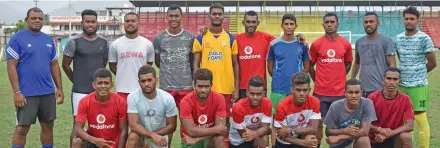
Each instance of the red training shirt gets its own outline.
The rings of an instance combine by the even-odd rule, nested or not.
[[[249,98],[247,97],[243,99],[241,99],[236,103],[234,105],[232,109],[232,116],[233,120],[231,126],[231,128],[229,132],[229,136],[231,144],[237,146],[243,143],[244,143],[244,141],[240,135],[238,131],[239,130],[243,130],[244,128],[245,127],[249,129],[258,129],[262,127],[262,124],[267,123],[265,124],[270,124],[272,120],[272,103],[269,99],[264,97],[261,101],[260,105],[254,108],[251,107]]]
[[[310,124],[310,120],[316,119],[320,120],[321,118],[320,107],[320,103],[319,99],[313,96],[308,96],[305,103],[303,105],[299,106],[294,103],[294,95],[290,95],[280,101],[276,108],[275,118],[274,121],[274,125],[275,127],[280,128],[283,126],[287,126],[293,129],[299,128],[306,127]],[[278,141],[284,144],[291,144],[289,143],[281,140],[277,137]],[[295,136],[297,134],[291,133]]]
[[[127,105],[126,100],[121,97],[115,93],[110,93],[110,100],[105,104],[101,104],[96,100],[96,96],[95,91],[86,96],[80,101],[78,109],[78,113],[75,119],[76,122],[84,122],[82,123],[88,122],[88,127],[87,132],[91,135],[98,138],[103,138],[103,139],[115,142],[112,147],[116,148],[118,145],[120,135],[119,122],[120,120],[127,121]]]
[[[238,52],[239,72],[240,76],[239,89],[247,89],[250,78],[257,75],[262,77],[266,81],[266,58],[268,53],[268,49],[270,42],[276,38],[273,36],[264,32],[256,31],[253,35],[248,35],[245,33],[236,34],[235,37],[237,41],[238,45]]]
[[[392,130],[396,129],[401,126],[404,125],[406,120],[414,120],[414,115],[413,106],[410,97],[402,92],[398,92],[397,96],[393,100],[385,99],[382,92],[384,90],[378,90],[369,95],[368,98],[372,100],[374,107],[376,112],[377,120],[372,122],[372,125],[383,128],[389,128]],[[376,143],[375,138],[375,134],[370,131],[369,135],[371,143]]]
[[[329,40],[324,36],[323,36],[312,43],[310,50],[310,58],[312,63],[316,63],[315,84],[314,89],[314,93],[324,96],[344,96],[344,88],[346,80],[346,74],[345,62],[352,62],[353,58],[352,52],[352,48],[351,44],[347,40],[340,36],[339,36],[334,40]]]
[[[223,117],[226,121],[226,112],[225,101],[224,96],[220,94],[211,90],[210,94],[209,94],[207,99],[203,105],[199,101],[195,91],[188,94],[181,100],[180,109],[180,119],[192,119],[195,127],[208,128],[215,126],[215,117]],[[181,138],[184,138],[183,133],[187,133],[182,123],[181,126]]]

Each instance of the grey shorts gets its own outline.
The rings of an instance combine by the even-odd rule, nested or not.
[[[55,120],[56,118],[56,98],[54,93],[50,94],[38,96],[25,97],[27,103],[22,107],[16,107],[16,125],[28,125],[35,124],[36,122],[37,117],[40,122],[50,122]]]

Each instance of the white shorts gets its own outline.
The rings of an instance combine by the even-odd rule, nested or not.
[[[88,95],[89,94],[85,94],[72,92],[71,103],[72,103],[72,107],[73,115],[76,116],[77,114],[79,104],[81,99]]]

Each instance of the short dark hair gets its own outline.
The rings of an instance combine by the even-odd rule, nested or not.
[[[323,22],[327,16],[328,17],[334,16],[336,18],[336,22],[340,22],[338,21],[338,17],[336,13],[334,12],[329,12],[325,14],[323,18]]]
[[[375,16],[377,21],[379,20],[379,18],[376,12],[367,12],[364,14],[364,18],[366,16],[374,15]]]
[[[108,78],[112,79],[112,75],[110,71],[104,68],[100,68],[96,70],[93,75],[94,81],[98,78]]]
[[[399,76],[401,74],[401,70],[398,68],[394,67],[390,67],[386,69],[384,73],[384,76],[386,76],[386,73],[389,72],[395,72],[399,73]]]
[[[257,20],[258,19],[258,15],[255,11],[251,10],[252,11],[246,11],[245,16],[244,14],[244,18],[246,18],[246,16],[257,16]]]
[[[82,11],[81,16],[82,19],[84,19],[84,16],[87,15],[92,15],[97,17],[97,12],[93,10],[89,9],[85,9],[87,10]]]
[[[285,14],[284,16],[283,14],[282,21],[282,25],[285,21],[285,20],[289,19],[294,21],[297,26],[297,24],[296,17],[292,14]]]
[[[196,82],[196,80],[209,80],[212,85],[213,80],[213,76],[212,72],[208,69],[204,68],[200,68],[202,69],[198,69],[197,72],[196,70],[193,76],[194,82],[195,84]]]
[[[361,81],[358,80],[354,78],[350,78],[352,79],[347,80],[345,85],[345,89],[347,89],[347,86],[352,85],[361,85]]]
[[[218,3],[215,3],[211,5],[209,9],[209,13],[211,13],[211,11],[213,8],[217,8],[222,9],[222,12],[224,12],[224,6],[222,4]]]
[[[141,75],[147,74],[151,74],[155,77],[156,77],[156,73],[155,69],[151,66],[147,65],[145,65],[141,67],[138,72],[138,77],[139,79]]]
[[[249,80],[248,85],[248,87],[263,87],[263,88],[265,87],[265,83],[264,79],[260,76],[254,76]]]
[[[404,10],[403,13],[403,17],[404,17],[406,13],[416,15],[417,19],[418,17],[419,19],[420,13],[417,9],[417,8],[413,6],[410,6]]]
[[[129,13],[125,14],[124,19],[125,21],[126,16],[131,15],[135,15],[137,18],[138,20],[140,18],[138,14],[139,13],[133,12],[127,12]]]
[[[181,15],[182,15],[182,10],[180,6],[176,4],[173,4],[169,6],[167,10],[167,14],[170,10],[177,10],[178,9],[179,10]]]
[[[306,85],[310,86],[311,80],[309,74],[305,72],[298,72],[292,75],[292,85],[297,85],[308,84]]]
[[[32,12],[43,13],[44,15],[43,11],[39,8],[35,7],[31,8],[27,11],[26,19],[27,18],[28,18],[30,14],[30,12]]]

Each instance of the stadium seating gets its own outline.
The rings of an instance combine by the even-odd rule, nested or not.
[[[440,48],[440,28],[438,27],[440,24],[440,18],[438,17],[424,17],[422,20],[422,31],[428,34],[432,39],[434,41],[434,45],[436,48]]]
[[[168,26],[166,18],[166,12],[141,12],[140,15],[140,23],[139,30],[138,30],[140,35],[145,37],[150,40],[153,40],[157,33],[166,29]],[[183,28],[191,32],[196,35],[200,33],[199,29],[203,26],[209,26],[210,24],[209,15],[208,17],[208,12],[193,12],[189,13],[184,13],[183,16],[183,20],[182,24]],[[223,26],[224,30],[229,30],[229,22],[228,17],[229,16],[225,15]]]

